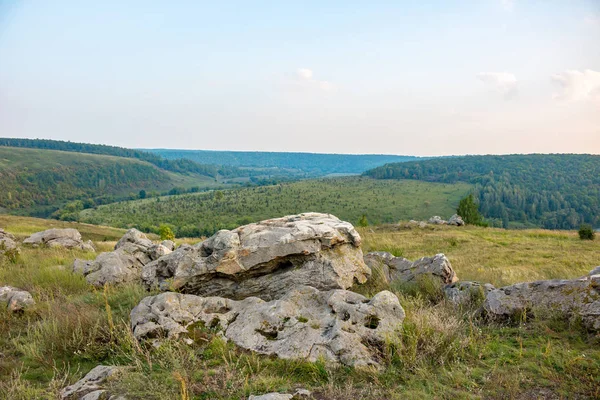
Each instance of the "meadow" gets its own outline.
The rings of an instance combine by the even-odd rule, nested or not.
[[[158,348],[137,344],[127,324],[129,312],[148,293],[136,284],[98,289],[91,288],[83,278],[69,271],[74,257],[93,258],[94,254],[50,248],[24,249],[16,263],[0,260],[0,282],[30,290],[38,304],[24,315],[12,315],[0,310],[0,399],[56,399],[60,388],[78,379],[97,364],[129,365],[121,380],[112,382],[113,388],[127,392],[127,399],[245,399],[250,394],[306,388],[312,391],[317,399],[475,399],[598,398],[600,394],[600,338],[582,329],[576,322],[554,319],[522,320],[500,325],[484,323],[475,318],[475,305],[458,309],[443,301],[435,290],[409,291],[406,287],[388,286],[377,280],[353,289],[367,295],[385,288],[396,292],[407,315],[400,333],[383,350],[383,369],[379,371],[336,367],[320,362],[313,363],[285,360],[249,353],[221,340],[210,330],[204,331],[199,342],[191,346],[171,340]],[[364,251],[384,250],[413,259],[442,252],[448,256],[461,280],[476,279],[499,286],[523,280],[581,276],[600,263],[600,241],[580,241],[574,232],[557,232],[538,230],[510,231],[472,227],[438,227],[423,229],[407,229],[399,225],[360,228]],[[0,225],[21,239],[33,232],[53,226],[70,226],[80,230],[84,238],[93,240],[100,251],[109,251],[124,231],[111,228],[0,215]]]
[[[435,212],[448,219],[454,213],[459,200],[469,192],[471,184],[442,184],[408,180],[400,181],[388,181],[357,177],[345,177],[302,181],[271,186],[209,192],[114,203],[82,211],[79,219],[84,222],[107,225],[123,228],[135,227],[146,232],[156,232],[161,224],[170,225],[178,237],[210,235],[220,229],[232,229],[240,225],[269,218],[317,210],[335,215],[344,220],[357,224],[364,214],[370,224],[390,223],[411,219],[429,219]]]

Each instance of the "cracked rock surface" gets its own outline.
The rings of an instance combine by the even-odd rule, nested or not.
[[[183,245],[173,252],[145,266],[142,273],[142,280],[149,288],[157,287],[164,291],[173,290],[203,296],[219,296],[236,299],[254,296],[267,300],[278,298],[297,285],[310,285],[322,290],[347,289],[355,283],[364,283],[370,274],[370,269],[365,265],[360,247],[361,238],[352,225],[329,214],[307,213],[268,220],[239,227],[232,231],[222,230],[206,240],[193,246]]]
[[[393,281],[406,282],[414,281],[418,277],[424,275],[429,275],[439,280],[443,284],[450,284],[458,281],[458,277],[453,269],[449,260],[444,254],[438,254],[432,257],[424,257],[413,262],[402,257],[396,257],[387,252],[371,252],[364,256],[365,263],[371,268],[380,268],[383,275],[388,283]]]
[[[168,292],[144,298],[132,311],[130,316],[132,329],[136,339],[170,337],[184,337],[190,340],[194,338],[194,331],[199,325],[217,330],[226,340],[230,340],[241,347],[261,354],[276,355],[281,358],[315,361],[322,356],[328,361],[355,366],[378,365],[381,349],[387,337],[395,332],[402,323],[405,314],[396,296],[388,291],[382,291],[370,299],[356,293],[344,290],[321,291],[309,286],[299,286],[290,291],[280,299],[267,302],[255,297],[239,301],[218,297],[204,297]]]

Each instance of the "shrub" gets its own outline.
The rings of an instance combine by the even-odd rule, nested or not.
[[[591,225],[587,224],[582,224],[584,225],[581,225],[579,230],[578,233],[581,240],[594,240],[595,236],[595,233]]]
[[[159,229],[159,233],[161,240],[174,240],[175,236],[171,228],[165,225],[161,225]]]

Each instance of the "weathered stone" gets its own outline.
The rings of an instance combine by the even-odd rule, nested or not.
[[[143,233],[136,229],[133,228],[128,230],[125,234],[116,244],[114,248],[116,250],[128,244],[135,244],[145,248],[149,248],[155,244]]]
[[[465,223],[460,215],[455,214],[448,220],[447,224],[449,225],[460,226],[464,226],[465,224]]]
[[[109,398],[109,394],[105,389],[105,385],[108,380],[116,378],[123,367],[111,366],[107,366],[99,365],[94,368],[80,380],[73,384],[62,389],[60,393],[62,400],[92,400],[101,399],[103,394],[107,398]]]
[[[600,330],[600,275],[596,274],[572,280],[550,280],[521,283],[492,290],[487,294],[483,307],[485,313],[492,318],[503,319],[521,315],[530,312],[537,314],[558,314],[568,318],[574,315],[579,316],[587,327],[594,330]]]
[[[160,243],[160,244],[168,249],[168,250],[173,251],[175,248],[175,244],[173,241],[169,240],[165,240]]]
[[[22,311],[31,306],[35,304],[35,302],[29,292],[16,288],[9,286],[0,287],[0,302],[6,303],[7,310],[14,312],[18,312]]]
[[[395,257],[391,254],[387,252],[372,252],[365,255],[364,260],[367,265],[372,269],[379,268],[388,283],[393,281],[406,282],[414,281],[418,276],[429,275],[440,280],[442,284],[450,284],[459,280],[451,266],[450,262],[444,254],[438,254],[432,257],[424,257],[413,262],[402,257]]]
[[[432,216],[428,221],[429,224],[439,225],[443,225],[447,224],[447,221],[443,220],[440,216]]]
[[[590,271],[589,275],[591,276],[592,275],[600,275],[600,266],[597,267]]]
[[[262,395],[250,395],[247,400],[289,400],[293,399],[294,396],[291,394],[284,394],[273,392],[274,393],[270,393]]]
[[[7,232],[0,228],[0,256],[7,254],[19,254],[20,250],[18,247],[15,237],[11,234]]]
[[[447,300],[457,305],[464,305],[476,299],[483,300],[490,291],[495,289],[495,287],[488,283],[482,284],[478,282],[466,281],[461,282],[455,282],[444,287],[444,294]]]
[[[188,337],[188,330],[199,323],[220,330],[224,338],[232,341],[243,348],[263,354],[274,354],[281,358],[302,359],[314,361],[321,357],[329,361],[358,366],[378,365],[379,349],[388,336],[393,334],[403,321],[405,314],[396,296],[388,291],[380,292],[370,300],[359,294],[344,290],[320,291],[310,286],[298,286],[280,299],[267,302],[255,297],[237,301],[219,297],[205,297],[169,292],[144,298],[131,312],[131,325],[135,338]]]
[[[89,283],[96,286],[101,286],[105,284],[116,284],[135,281],[140,279],[142,267],[147,264],[171,252],[169,249],[161,244],[155,244],[151,241],[142,233],[134,229],[130,229],[117,243],[114,251],[102,253],[93,261],[88,261],[76,259],[73,265],[73,272],[83,274]]]
[[[309,213],[268,220],[239,227],[232,231],[223,230],[206,240],[193,246],[183,245],[173,252],[143,267],[142,279],[148,287],[158,287],[162,290],[173,290],[205,296],[220,296],[237,299],[255,296],[268,300],[280,297],[295,285],[310,285],[322,290],[350,288],[355,282],[364,283],[370,274],[370,269],[364,264],[360,248],[361,238],[352,225],[328,214]]]
[[[38,247],[41,245],[46,245],[50,247],[61,247],[69,249],[79,249],[87,251],[95,251],[93,244],[89,241],[84,243],[78,230],[72,228],[62,229],[57,229],[55,228],[35,233],[23,241],[23,244],[29,245],[33,247]]]

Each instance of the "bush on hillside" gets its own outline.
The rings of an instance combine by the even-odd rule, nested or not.
[[[161,225],[159,229],[159,233],[161,240],[174,240],[175,236],[171,228],[165,225]]]
[[[578,233],[581,240],[594,240],[595,236],[595,233],[591,225],[587,224],[582,224],[584,225],[581,225],[579,230]]]

